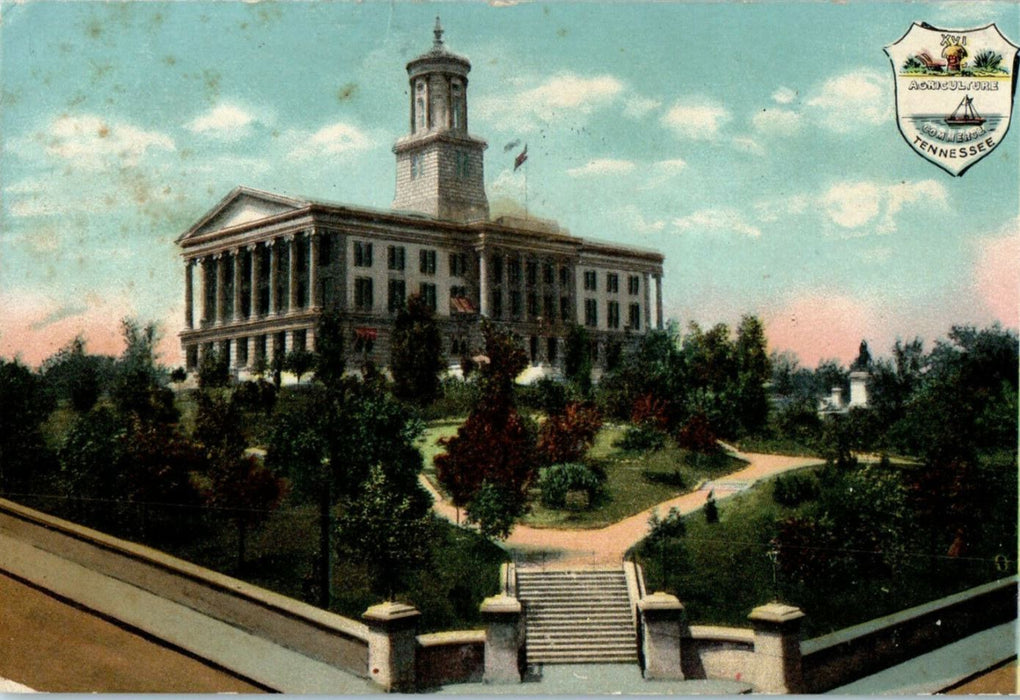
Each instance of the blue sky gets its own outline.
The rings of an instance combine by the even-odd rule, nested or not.
[[[821,357],[852,358],[862,337],[882,354],[896,337],[935,339],[955,323],[1016,325],[1020,162],[1016,127],[993,154],[956,179],[914,154],[895,128],[892,70],[882,47],[897,40],[915,20],[960,29],[995,22],[1008,39],[1020,42],[1020,9],[1013,3],[924,4],[522,3],[518,4],[261,2],[96,3],[2,2],[0,209],[0,354],[38,362],[82,331],[93,350],[116,352],[117,320],[127,314],[162,323],[168,362],[178,362],[175,336],[182,324],[183,266],[172,241],[236,185],[374,207],[388,207],[394,193],[393,141],[408,129],[405,63],[430,47],[435,14],[441,14],[448,47],[473,61],[469,89],[470,131],[487,140],[486,175],[490,202],[498,212],[522,206],[525,177],[502,146],[519,138],[528,144],[527,185],[529,212],[557,220],[576,235],[652,247],[665,253],[665,315],[680,322],[735,323],[744,312],[764,318],[773,349],[794,349],[810,367]]]

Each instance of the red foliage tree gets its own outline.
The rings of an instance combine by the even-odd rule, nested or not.
[[[707,418],[702,414],[698,413],[691,416],[676,435],[677,444],[682,448],[701,453],[708,454],[719,450],[717,438]]]
[[[544,464],[554,464],[580,461],[592,445],[602,425],[602,418],[598,409],[589,404],[576,402],[567,405],[562,414],[550,416],[542,426],[539,433],[537,450],[540,462]]]

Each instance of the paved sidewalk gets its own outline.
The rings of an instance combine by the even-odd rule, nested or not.
[[[606,527],[595,529],[551,529],[517,525],[506,542],[510,548],[535,557],[537,552],[545,556],[543,567],[565,569],[595,565],[616,565],[621,563],[626,552],[648,534],[648,519],[654,511],[664,516],[671,507],[686,515],[703,507],[708,493],[697,490],[666,501]],[[720,477],[718,481],[730,484],[741,483],[742,489],[720,489],[713,494],[718,502],[762,480],[789,471],[821,464],[820,458],[776,455],[740,452],[725,444],[730,455],[749,463],[742,469]],[[439,493],[421,476],[423,483],[435,499],[434,510],[441,516],[453,522],[457,522],[457,509],[442,499]]]

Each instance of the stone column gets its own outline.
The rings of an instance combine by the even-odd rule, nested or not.
[[[260,249],[257,244],[248,246],[249,254],[251,258],[249,318],[253,319],[258,317],[259,291],[259,284],[261,272]]]
[[[306,329],[306,349],[309,351],[314,352],[316,348],[316,329],[313,325],[313,327]]]
[[[486,598],[483,602],[480,609],[486,625],[486,633],[484,657],[484,682],[489,683],[521,683],[521,675],[518,661],[521,644],[521,619],[522,607],[517,598],[502,594]]]
[[[488,256],[485,251],[479,251],[478,255],[479,273],[478,277],[479,291],[479,312],[482,317],[488,317],[489,313],[488,264]]]
[[[288,290],[287,313],[295,313],[298,309],[298,258],[297,254],[298,248],[298,237],[292,234],[288,239]]]
[[[762,693],[792,694],[805,692],[803,686],[800,641],[800,624],[804,614],[799,608],[778,603],[770,603],[753,609],[749,616],[754,628],[755,690]]]
[[[225,292],[226,264],[226,259],[224,254],[220,253],[215,256],[216,266],[216,297],[215,320],[216,325],[222,325],[225,321],[225,316],[226,296]]]
[[[654,277],[656,285],[656,328],[661,330],[663,327],[663,315],[662,292],[662,278],[661,274],[656,274]]]
[[[650,278],[648,273],[643,273],[643,291],[642,298],[644,331],[652,330],[651,321],[651,309]]]
[[[308,232],[308,301],[307,308],[312,309],[318,309],[322,305],[318,281],[319,249],[320,236],[316,230],[313,229]]]
[[[201,285],[200,302],[200,326],[203,326],[212,320],[213,309],[209,307],[209,292],[211,284],[214,281],[208,258],[203,258],[196,261],[199,268],[199,277]]]
[[[194,314],[193,310],[194,298],[192,260],[185,260],[185,327],[190,330],[194,328]]]
[[[237,322],[242,320],[242,298],[243,256],[242,249],[238,248],[233,253],[233,320]]]
[[[269,295],[268,314],[273,315],[278,312],[277,303],[277,294],[279,270],[279,246],[275,244],[276,240],[271,240],[266,243],[270,250],[269,263]]]
[[[394,602],[386,602],[368,608],[362,616],[369,628],[369,678],[387,691],[410,692],[415,690],[415,675],[417,640],[416,629],[420,612],[410,605]]]
[[[644,678],[652,680],[684,680],[681,662],[681,623],[684,607],[675,596],[660,591],[639,600],[637,605],[642,617],[643,637],[641,641],[645,665]]]

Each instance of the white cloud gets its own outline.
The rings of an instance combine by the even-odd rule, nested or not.
[[[653,167],[657,170],[669,174],[676,174],[686,168],[687,164],[683,159],[678,158],[674,159],[668,159],[655,162]]]
[[[781,109],[763,109],[752,117],[752,126],[757,132],[769,135],[780,136],[792,136],[799,132],[801,125],[801,116],[795,110]]]
[[[764,155],[765,151],[761,145],[751,137],[736,137],[731,140],[731,144],[736,150],[753,155],[759,156]]]
[[[538,85],[509,96],[504,92],[497,96],[479,98],[474,102],[473,109],[476,115],[496,123],[497,128],[525,133],[537,130],[543,124],[558,121],[576,122],[577,115],[587,115],[614,102],[624,90],[624,84],[612,75],[602,75],[587,77],[571,73],[562,73],[551,77]]]
[[[672,223],[675,230],[681,233],[691,232],[702,233],[717,231],[725,232],[729,231],[753,238],[761,237],[761,229],[746,221],[740,213],[733,209],[703,209],[686,216],[674,219]]]
[[[44,144],[44,154],[66,162],[68,166],[76,169],[94,171],[110,167],[133,166],[150,151],[174,151],[176,147],[172,138],[160,132],[146,130],[130,124],[110,121],[94,114],[63,115],[53,121],[44,133],[38,134],[30,143],[40,142]],[[23,143],[20,150],[25,150]]]
[[[904,182],[887,185],[871,182],[844,182],[833,185],[821,196],[819,201],[829,219],[838,226],[864,236],[870,232],[861,229],[875,221],[875,232],[885,234],[893,232],[897,229],[896,218],[904,206],[922,202],[928,207],[948,208],[948,193],[942,184],[933,179],[916,182]]]
[[[621,174],[625,174],[634,170],[636,166],[632,161],[604,158],[591,160],[583,166],[569,169],[565,172],[572,177],[582,177]]]
[[[806,102],[814,115],[822,125],[836,132],[845,133],[861,127],[882,124],[891,119],[893,112],[893,102],[890,89],[891,81],[884,75],[869,69],[863,69],[831,78],[812,93]]]
[[[658,233],[664,230],[666,225],[665,221],[661,219],[648,219],[636,205],[631,204],[624,207],[618,211],[618,216],[623,222],[624,227],[638,234],[651,234]]]
[[[624,107],[624,115],[634,118],[641,118],[651,111],[659,108],[662,104],[660,100],[639,96],[635,96],[628,99]]]
[[[301,141],[290,151],[289,156],[293,159],[302,160],[318,156],[342,155],[369,149],[374,145],[372,139],[362,130],[356,126],[342,122],[338,122],[324,127],[311,135],[305,136],[294,134],[290,135]]]
[[[252,113],[238,106],[230,104],[220,104],[208,112],[197,117],[185,125],[187,129],[195,133],[230,140],[241,138],[250,133],[250,126],[256,119]]]
[[[807,211],[812,199],[805,195],[792,195],[792,196],[769,200],[760,200],[754,204],[756,215],[761,222],[775,222],[784,217],[800,215]]]
[[[645,183],[638,188],[642,190],[646,190],[653,189],[670,181],[677,175],[687,168],[687,162],[679,157],[674,159],[667,159],[654,162],[648,169],[648,177]]]
[[[797,98],[798,94],[795,90],[781,85],[772,95],[772,98],[776,103],[785,105],[793,102]]]
[[[684,102],[677,100],[661,119],[662,124],[673,131],[677,136],[694,139],[714,139],[718,134],[722,126],[731,119],[730,112],[722,106],[706,100],[690,102]]]

